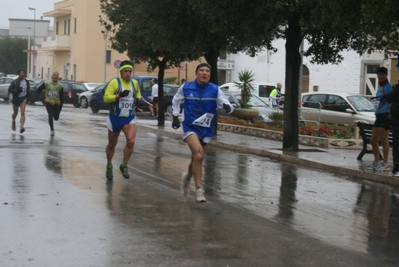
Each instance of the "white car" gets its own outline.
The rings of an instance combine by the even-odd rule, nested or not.
[[[317,92],[313,93],[303,93],[302,98],[301,115],[306,121],[320,123],[326,123],[342,125],[350,125],[359,122],[373,124],[375,120],[374,105],[369,99],[362,95],[351,94],[347,93],[322,93]]]
[[[102,83],[88,82],[83,82],[85,83],[81,83],[90,91],[91,91],[95,90],[93,89],[100,85],[102,85]]]
[[[253,82],[252,84],[254,88],[254,90],[251,94],[255,95],[268,104],[271,104],[271,100],[269,97],[270,93],[276,86],[275,84],[268,82]],[[219,88],[224,92],[236,92],[241,90],[236,86],[236,84],[235,83],[228,83],[221,85]]]
[[[100,84],[92,90],[89,90],[80,94],[78,100],[78,104],[79,104],[81,108],[88,108],[89,106],[89,102],[90,98],[93,93],[98,92],[104,88],[106,84],[104,83],[105,84]]]

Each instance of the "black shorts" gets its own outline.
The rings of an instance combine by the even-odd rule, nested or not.
[[[386,128],[384,129],[389,130],[391,126],[390,124],[389,115],[388,113],[382,113],[380,114],[376,114],[376,119],[374,123],[373,127],[377,127]]]
[[[157,104],[158,102],[158,97],[153,97],[152,102],[153,104]]]

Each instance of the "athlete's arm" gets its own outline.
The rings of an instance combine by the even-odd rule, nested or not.
[[[172,103],[173,113],[172,111],[173,116],[178,116],[180,112],[180,105],[181,103],[184,99],[185,98],[183,93],[183,89],[184,85],[182,85],[178,90],[174,97],[173,98]]]
[[[230,103],[225,95],[222,90],[219,89],[218,94],[217,102],[218,106],[218,108],[224,108],[224,104],[230,106],[230,110],[229,114],[233,112],[234,108],[234,106]]]
[[[105,103],[112,103],[116,101],[117,99],[116,93],[118,89],[118,83],[116,79],[114,79],[110,81],[105,89],[105,93],[104,94],[103,99]]]

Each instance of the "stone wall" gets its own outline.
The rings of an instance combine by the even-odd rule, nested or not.
[[[299,144],[318,147],[327,148],[337,148],[354,149],[361,150],[363,145],[362,139],[337,139],[318,137],[303,135],[299,135]],[[283,140],[283,133],[279,131],[276,131],[252,127],[236,125],[220,123],[218,123],[218,130],[241,134],[249,135],[254,136],[261,137],[274,140],[281,141]]]

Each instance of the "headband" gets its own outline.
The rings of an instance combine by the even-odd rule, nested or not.
[[[133,69],[133,66],[131,65],[123,65],[125,66],[121,66],[119,69],[119,71],[121,71],[126,68],[130,68]]]

